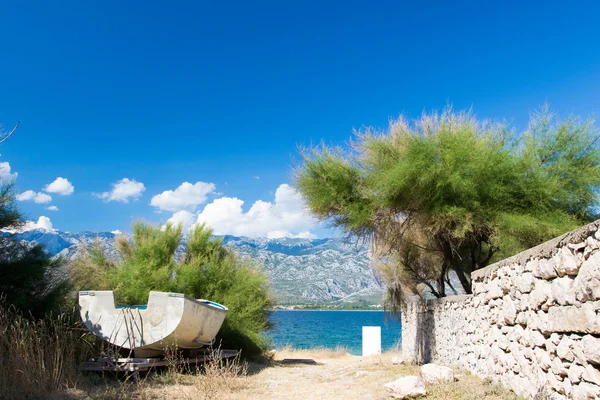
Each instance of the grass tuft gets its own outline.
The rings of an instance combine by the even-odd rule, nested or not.
[[[7,307],[4,302],[0,301],[0,399],[18,399],[41,398],[53,393],[62,392],[71,387],[75,387],[80,383],[81,379],[78,369],[79,362],[88,357],[91,347],[82,337],[81,332],[72,327],[71,314],[62,314],[40,320],[31,320],[26,318],[11,306]]]

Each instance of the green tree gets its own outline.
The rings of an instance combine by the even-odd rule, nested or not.
[[[23,312],[34,317],[41,317],[48,312],[56,310],[65,303],[66,296],[69,290],[69,284],[66,279],[63,267],[65,262],[60,258],[54,259],[39,245],[34,246],[14,240],[12,235],[0,236],[0,296],[4,297],[6,302]],[[22,217],[15,205],[15,199],[12,182],[3,182],[0,187],[0,229],[10,228],[17,229],[23,225]]]
[[[17,228],[23,224],[22,217],[15,204],[15,197],[13,189],[14,184],[11,182],[0,182],[0,229],[3,229],[11,227]]]
[[[267,278],[248,260],[242,259],[231,249],[223,245],[222,240],[212,238],[212,231],[201,225],[195,227],[190,233],[184,253],[178,258],[177,253],[181,237],[181,227],[169,224],[155,227],[140,222],[133,225],[133,235],[131,240],[121,235],[116,240],[120,261],[111,262],[98,245],[88,249],[71,264],[71,276],[78,290],[114,290],[116,301],[125,304],[146,304],[150,290],[177,292],[197,298],[204,298],[223,304],[230,309],[217,339],[224,346],[241,348],[248,354],[255,354],[265,349],[267,342],[261,333],[269,328],[269,316],[267,310],[271,304]]]
[[[518,134],[508,125],[479,121],[469,112],[454,113],[450,108],[439,114],[424,115],[420,120],[410,123],[402,117],[391,123],[387,131],[379,132],[369,129],[357,133],[356,139],[348,149],[320,147],[303,151],[303,164],[297,170],[296,183],[314,214],[353,237],[370,241],[379,260],[377,267],[388,286],[388,304],[395,308],[400,306],[403,293],[421,293],[426,289],[437,297],[446,296],[450,272],[455,272],[464,291],[471,294],[470,273],[493,262],[533,246],[594,219],[600,175],[600,152],[597,144],[598,134],[590,120],[582,122],[575,118],[559,121],[545,108],[533,115],[526,133]]]

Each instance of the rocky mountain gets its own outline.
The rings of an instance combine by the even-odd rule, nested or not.
[[[257,261],[265,268],[271,279],[273,291],[280,304],[292,304],[329,301],[357,301],[362,299],[371,304],[378,304],[382,302],[383,291],[380,283],[370,266],[370,260],[365,247],[358,247],[338,239],[292,239],[288,238],[272,239],[224,236],[224,243],[233,247],[242,255]]]
[[[382,302],[383,290],[380,282],[371,268],[367,249],[335,238],[317,239],[299,239],[283,238],[275,239],[222,236],[224,243],[232,247],[241,255],[256,261],[270,277],[272,291],[278,304],[305,304],[329,302],[365,302],[369,304],[378,304]],[[115,234],[107,232],[98,233],[86,232],[75,233],[65,232],[50,232],[39,229],[16,234],[15,239],[42,244],[50,254],[63,256],[68,259],[75,258],[82,248],[98,242],[110,258],[117,259],[118,255],[114,244]],[[183,243],[180,252],[184,249]]]

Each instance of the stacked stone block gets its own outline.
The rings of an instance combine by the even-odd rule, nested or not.
[[[490,377],[519,394],[529,398],[578,399],[600,399],[600,231],[600,220],[589,225],[478,271],[472,274],[473,294],[433,300],[408,299],[402,317],[402,344],[404,355],[418,362],[436,361],[465,368],[483,377]]]

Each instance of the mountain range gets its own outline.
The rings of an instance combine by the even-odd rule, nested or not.
[[[271,289],[277,304],[281,305],[302,304],[315,304],[331,302],[381,304],[383,296],[383,289],[380,281],[372,269],[368,252],[366,246],[359,246],[336,238],[314,239],[280,238],[276,239],[222,236],[224,244],[230,246],[242,256],[251,258],[269,275],[271,283]],[[42,244],[48,253],[71,260],[78,256],[81,249],[97,242],[103,249],[108,257],[114,260],[118,259],[118,253],[115,246],[115,234],[108,232],[93,233],[89,232],[72,233],[68,232],[52,232],[40,229],[15,234],[14,239]],[[177,251],[181,255],[185,250],[185,238]]]

